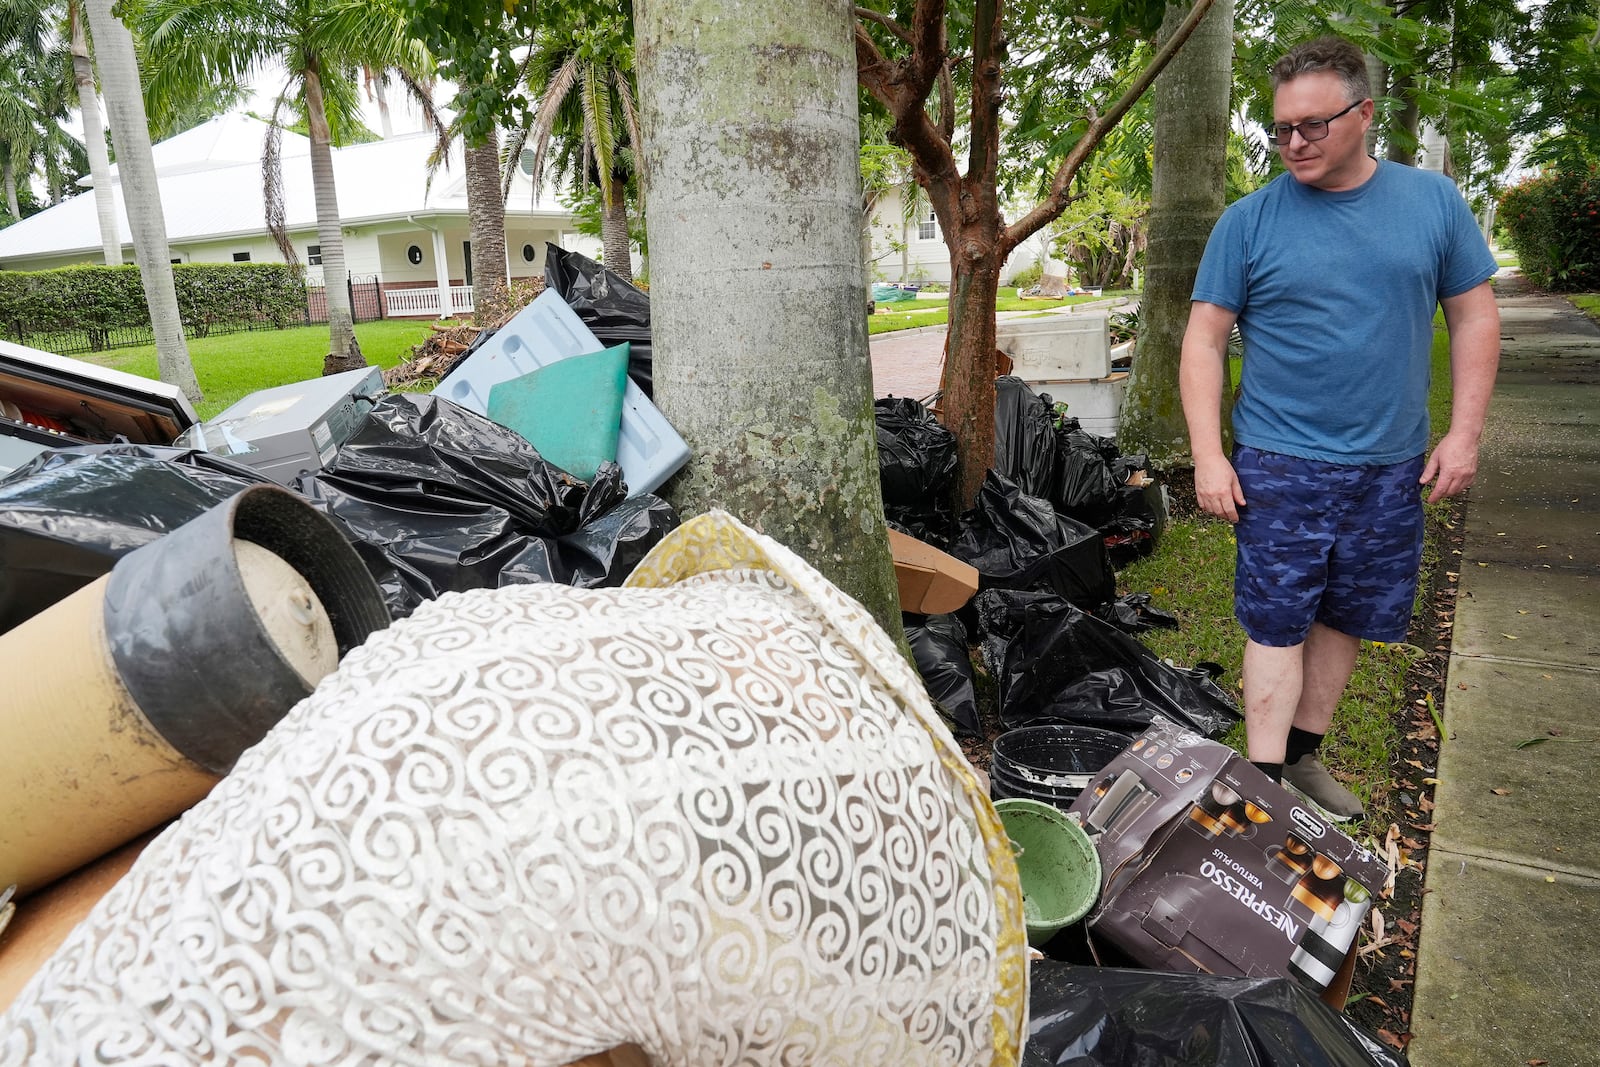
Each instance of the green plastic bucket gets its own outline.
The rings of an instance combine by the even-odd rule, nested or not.
[[[1054,806],[1030,799],[1008,798],[994,803],[1012,845],[1020,877],[1028,942],[1036,947],[1042,945],[1062,929],[1083,918],[1096,901],[1100,890],[1101,867],[1097,851],[1082,827]]]

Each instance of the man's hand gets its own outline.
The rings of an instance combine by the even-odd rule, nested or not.
[[[1478,444],[1476,438],[1463,434],[1450,433],[1442,438],[1428,459],[1419,481],[1423,485],[1433,483],[1434,487],[1427,499],[1430,504],[1463,492],[1473,484],[1478,463]],[[1198,469],[1196,475],[1198,494]]]
[[[1238,523],[1238,509],[1245,506],[1246,502],[1234,468],[1227,459],[1220,457],[1209,458],[1195,462],[1195,491],[1198,505],[1205,512],[1225,519],[1231,523]]]

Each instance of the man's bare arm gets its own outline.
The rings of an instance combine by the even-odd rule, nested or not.
[[[1227,375],[1227,343],[1237,317],[1236,313],[1218,305],[1197,301],[1193,303],[1182,345],[1179,379],[1181,396],[1195,467],[1195,491],[1198,505],[1206,512],[1237,523],[1239,508],[1246,503],[1234,469],[1224,453],[1221,432],[1221,401]]]
[[[1477,469],[1479,444],[1496,376],[1500,352],[1500,321],[1492,287],[1487,281],[1472,289],[1441,301],[1450,340],[1452,416],[1448,431],[1431,453],[1419,482],[1434,485],[1428,499],[1430,503],[1460,493],[1472,485]]]

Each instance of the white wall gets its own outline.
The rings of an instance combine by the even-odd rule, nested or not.
[[[949,252],[937,223],[933,224],[931,237],[922,237],[922,223],[929,218],[931,210],[925,199],[919,201],[916,218],[904,220],[900,195],[893,192],[883,197],[875,207],[871,217],[867,272],[869,281],[948,283],[951,278]],[[1024,242],[1008,259],[1001,273],[1001,283],[1006,284],[1014,274],[1034,263],[1038,255],[1029,242]]]

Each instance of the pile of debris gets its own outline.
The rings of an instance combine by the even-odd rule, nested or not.
[[[480,337],[486,340],[504,326],[545,289],[545,279],[535,278],[518,284],[511,307],[495,321],[484,323],[433,323],[428,336],[414,348],[411,358],[384,371],[384,383],[390,390],[428,384],[445,378],[463,357],[473,350]]]

